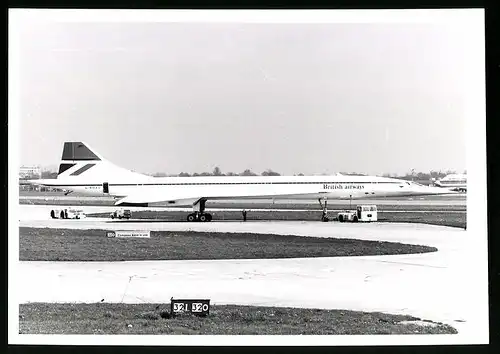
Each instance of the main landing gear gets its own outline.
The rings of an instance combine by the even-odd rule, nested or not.
[[[212,220],[212,215],[208,213],[204,213],[197,212],[193,213],[192,213],[187,216],[187,221],[192,222],[198,221],[201,222],[208,222]]]
[[[204,199],[200,199],[199,201],[194,204],[193,205],[194,212],[188,215],[187,217],[187,221],[190,222],[210,222],[212,219],[212,215],[204,212],[206,200]]]
[[[318,200],[320,204],[320,205],[323,209],[321,221],[326,222],[330,221],[327,215],[327,199],[324,199],[324,205],[322,204],[321,199],[320,197]]]

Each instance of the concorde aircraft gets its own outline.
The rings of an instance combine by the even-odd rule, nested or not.
[[[296,199],[318,200],[326,213],[327,199],[362,199],[395,196],[411,196],[449,194],[454,192],[437,187],[424,186],[410,181],[374,176],[347,176],[343,175],[327,176],[252,176],[164,177],[152,177],[119,167],[105,159],[87,144],[82,142],[65,142],[57,179],[46,179],[30,180],[29,183],[67,190],[67,194],[76,191],[91,195],[110,196],[115,198],[115,205],[127,205],[148,206],[154,203],[163,203],[192,206],[194,211],[187,216],[187,221],[212,221],[212,215],[204,211],[206,200],[255,199]]]

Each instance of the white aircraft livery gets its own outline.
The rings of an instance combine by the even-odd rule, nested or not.
[[[206,200],[255,199],[302,199],[313,200],[324,201],[324,211],[328,199],[363,199],[376,197],[434,195],[441,194],[454,194],[449,190],[437,187],[424,186],[410,181],[374,176],[347,176],[343,175],[329,176],[235,176],[179,177],[153,177],[131,171],[117,166],[106,160],[87,144],[82,142],[65,142],[57,179],[30,180],[29,183],[67,190],[67,194],[75,191],[87,194],[113,196],[116,200],[115,205],[129,205],[148,206],[154,203],[164,203],[193,206],[193,212],[187,216],[188,221],[211,221],[212,215],[205,212]]]

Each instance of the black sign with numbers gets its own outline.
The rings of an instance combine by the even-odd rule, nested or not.
[[[173,316],[185,313],[189,313],[200,316],[206,316],[209,314],[210,306],[210,299],[175,299],[171,298],[171,313]]]

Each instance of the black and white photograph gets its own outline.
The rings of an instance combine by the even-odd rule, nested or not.
[[[117,10],[10,9],[9,14],[9,143],[9,255],[9,344],[152,345],[398,345],[485,344],[489,342],[484,10],[478,9],[375,10]]]

